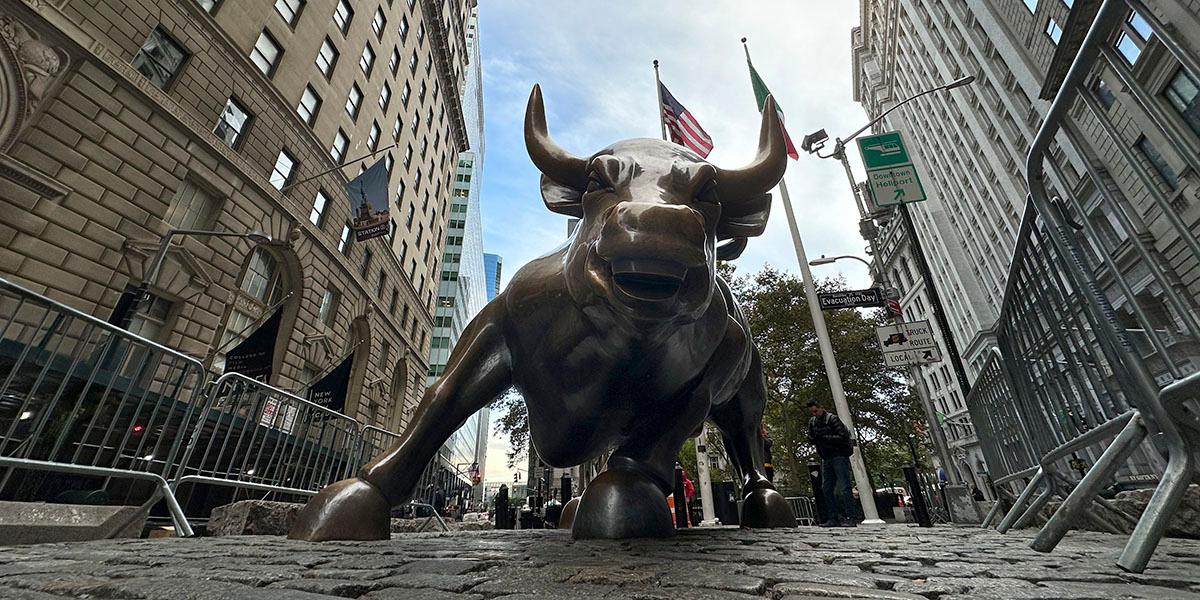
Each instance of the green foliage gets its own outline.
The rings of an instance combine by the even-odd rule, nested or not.
[[[527,409],[523,398],[515,389],[511,388],[490,405],[491,414],[496,415],[494,430],[508,437],[510,441],[510,447],[508,451],[507,464],[510,468],[517,466],[518,459],[526,454],[529,447],[529,429]]]
[[[747,317],[762,358],[769,396],[764,419],[771,433],[777,484],[790,494],[810,492],[806,464],[817,456],[807,438],[808,402],[813,399],[833,411],[833,400],[801,280],[797,277],[769,268],[753,275],[734,278],[729,282]],[[855,420],[865,461],[877,487],[901,478],[900,465],[912,461],[907,447],[911,423],[922,419],[919,401],[908,390],[901,372],[884,366],[874,335],[874,326],[886,322],[882,311],[872,314],[850,309],[824,312],[846,396]],[[847,289],[842,279],[817,280],[817,289],[824,292]]]

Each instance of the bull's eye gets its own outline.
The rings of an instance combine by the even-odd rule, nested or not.
[[[702,202],[716,204],[720,202],[717,194],[717,187],[715,181],[708,181],[696,195],[696,199]]]

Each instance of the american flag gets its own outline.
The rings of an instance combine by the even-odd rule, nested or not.
[[[669,133],[671,141],[687,147],[703,157],[707,157],[713,148],[712,138],[707,134],[688,110],[674,98],[665,85],[659,83],[659,89],[662,108],[662,118]]]

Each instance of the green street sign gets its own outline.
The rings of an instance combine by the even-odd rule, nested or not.
[[[870,170],[911,163],[908,153],[904,145],[899,132],[888,132],[871,136],[859,137],[857,141],[866,169]]]
[[[899,132],[887,132],[878,135],[859,137],[857,141],[867,172],[869,190],[876,207],[883,207],[906,203],[924,201],[927,197],[916,171]]]

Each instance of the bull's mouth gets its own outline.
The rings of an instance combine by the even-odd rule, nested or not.
[[[656,260],[614,260],[611,264],[612,279],[615,286],[621,293],[637,300],[655,302],[667,300],[675,297],[683,286],[688,267],[671,262]]]

